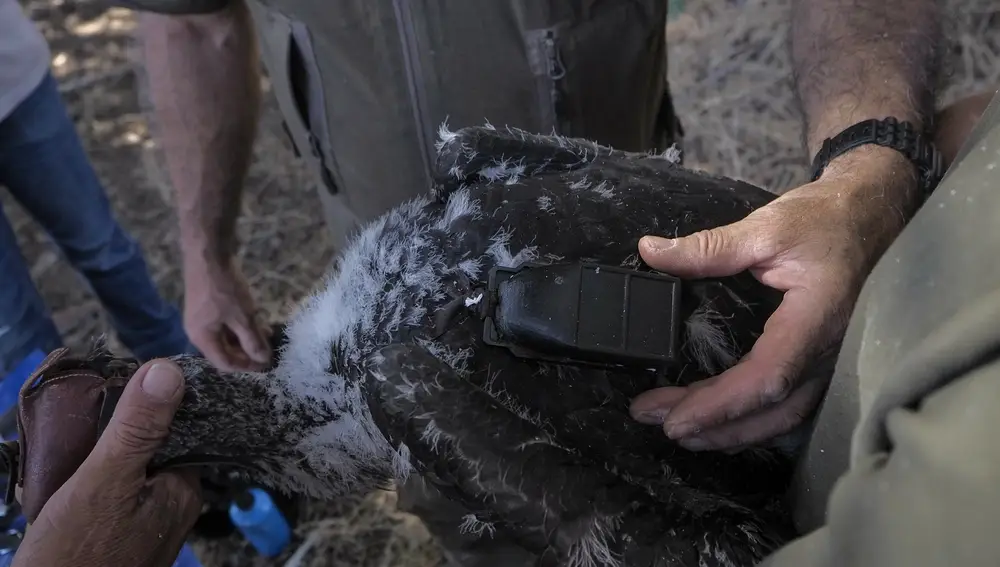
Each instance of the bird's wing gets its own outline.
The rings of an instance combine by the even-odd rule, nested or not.
[[[741,220],[756,209],[774,200],[777,195],[745,182],[682,168],[666,157],[614,150],[586,140],[533,134],[516,129],[471,127],[458,130],[442,140],[435,168],[437,207],[448,207],[452,218],[447,229],[457,240],[448,250],[452,254],[485,254],[484,261],[522,260],[529,256],[543,261],[582,260],[644,269],[636,247],[642,235],[682,236]],[[716,280],[724,285],[750,286],[749,295],[765,296],[767,288],[746,273]],[[477,211],[463,216],[454,213],[462,209]],[[492,266],[482,265],[484,272]]]
[[[464,184],[476,182],[505,182],[514,177],[529,177],[552,171],[569,171],[585,166],[596,158],[601,150],[606,153],[611,150],[586,140],[559,136],[534,134],[515,128],[498,129],[491,126],[479,127],[467,127],[454,132],[443,133],[438,145],[438,154],[434,166],[435,189],[443,196]]]
[[[476,531],[504,530],[527,548],[543,557],[543,564],[584,566],[611,565],[708,565],[743,564],[742,559],[760,559],[773,543],[756,526],[753,513],[727,502],[702,495],[679,484],[672,493],[672,502],[655,501],[644,488],[630,483],[570,448],[562,446],[551,435],[457,374],[451,367],[418,344],[398,344],[384,348],[371,358],[366,384],[368,404],[376,423],[387,439],[409,456],[416,473],[471,510],[465,526]]]

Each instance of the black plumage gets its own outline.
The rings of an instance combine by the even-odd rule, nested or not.
[[[627,413],[631,397],[656,386],[691,383],[724,370],[749,350],[782,296],[748,275],[683,282],[680,360],[664,372],[531,361],[483,342],[479,302],[490,268],[530,262],[553,263],[586,261],[647,270],[637,255],[637,239],[646,234],[679,236],[733,222],[775,198],[770,193],[745,183],[684,169],[670,156],[619,152],[589,142],[487,126],[440,133],[437,185],[431,195],[401,205],[363,229],[288,325],[276,367],[266,373],[221,374],[199,357],[176,357],[188,380],[188,391],[157,465],[208,459],[260,483],[293,493],[328,499],[346,491],[371,489],[417,473],[472,510],[462,527],[485,536],[502,529],[542,557],[541,565],[608,565],[721,567],[753,565],[790,535],[781,497],[791,474],[793,451],[774,445],[735,453],[689,452],[667,439],[659,428],[636,424]],[[94,358],[97,366],[110,355],[100,352]]]

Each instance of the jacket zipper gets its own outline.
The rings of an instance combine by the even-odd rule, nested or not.
[[[550,29],[545,32],[543,39],[543,47],[547,68],[547,75],[549,79],[549,89],[548,98],[551,110],[553,125],[561,135],[570,135],[568,122],[565,117],[564,96],[561,81],[565,76],[566,72],[557,43],[557,38],[554,30]]]
[[[397,23],[397,27],[403,47],[403,59],[416,131],[428,182],[433,179],[431,164],[435,154],[432,150],[434,146],[431,135],[435,128],[430,123],[423,77],[414,27],[412,10],[409,0],[394,0],[393,4]]]

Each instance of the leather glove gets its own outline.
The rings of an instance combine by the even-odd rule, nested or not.
[[[60,348],[49,354],[25,382],[19,393],[16,415],[18,441],[0,443],[0,474],[5,461],[8,478],[5,502],[9,505],[15,500],[15,492],[28,523],[33,522],[49,497],[71,477],[91,452],[112,416],[122,390],[140,365],[135,359],[114,359],[97,362],[71,355],[68,348]],[[225,502],[232,482],[226,478],[218,478],[206,469],[202,481],[209,481],[204,496],[208,503]],[[287,341],[282,324],[271,326],[273,353]],[[176,466],[192,464],[175,461]],[[161,468],[170,468],[170,463]]]
[[[99,372],[84,360],[68,356],[69,349],[61,348],[50,353],[26,381],[19,392],[16,421],[18,440],[5,442],[0,447],[0,454],[5,462],[8,478],[5,502],[11,504],[16,494],[28,523],[33,522],[50,496],[68,480],[90,453],[111,417],[121,392],[138,365],[132,361],[120,361]]]

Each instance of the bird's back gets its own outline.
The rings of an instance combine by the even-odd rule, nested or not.
[[[778,503],[791,471],[789,458],[777,450],[755,449],[731,455],[712,452],[692,453],[667,439],[659,428],[642,425],[631,419],[627,408],[632,397],[653,387],[689,383],[721,372],[749,350],[781,296],[747,275],[682,283],[680,361],[663,373],[525,360],[483,341],[483,323],[474,306],[492,267],[514,267],[522,263],[595,263],[649,271],[638,257],[637,241],[644,235],[681,236],[739,220],[774,196],[748,184],[684,170],[664,157],[615,152],[584,142],[486,128],[465,130],[443,140],[439,163],[440,183],[435,197],[404,205],[371,226],[345,255],[339,276],[373,292],[367,321],[357,325],[361,358],[389,345],[412,345],[452,370],[461,381],[450,391],[440,383],[423,416],[445,411],[443,400],[464,391],[452,401],[451,431],[442,426],[444,416],[419,422],[402,411],[379,422],[387,437],[415,446],[422,439],[425,449],[409,447],[420,470],[468,504],[486,495],[522,491],[523,495],[552,492],[569,469],[601,471],[601,493],[562,494],[566,510],[589,510],[598,496],[609,509],[634,511],[620,518],[618,544],[630,558],[652,564],[672,554],[696,565],[704,558],[684,546],[708,533],[706,541],[734,541],[735,548],[712,552],[722,559],[751,561],[779,540],[784,520]],[[540,528],[529,521],[511,522],[521,505],[494,498],[494,503],[479,502],[485,517],[504,523],[530,544]],[[461,436],[465,454],[478,453],[474,476],[442,463],[448,458],[438,451],[436,436]],[[514,430],[524,426],[561,451],[557,459],[529,458]],[[511,486],[506,477],[529,466],[537,469]],[[497,429],[488,435],[473,431],[485,426]],[[490,463],[504,480],[489,477]],[[760,540],[741,550],[739,541]],[[422,380],[439,380],[425,370]]]

